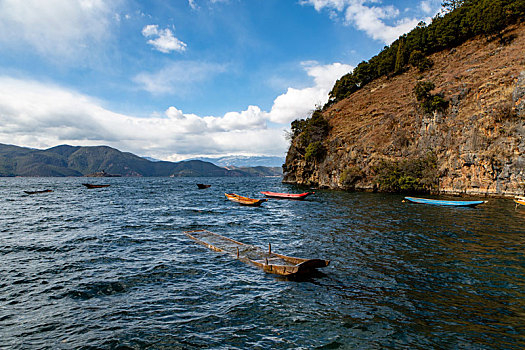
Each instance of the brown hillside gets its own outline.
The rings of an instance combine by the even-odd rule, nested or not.
[[[285,182],[314,185],[333,188],[346,188],[347,184],[342,177],[343,172],[357,173],[358,180],[351,185],[358,189],[373,189],[377,166],[381,164],[381,160],[398,160],[420,157],[432,151],[437,157],[439,183],[438,188],[439,192],[499,195],[522,194],[525,187],[525,160],[523,156],[525,148],[525,24],[508,28],[502,36],[491,39],[479,37],[453,49],[440,52],[429,57],[435,62],[431,69],[423,73],[414,68],[400,75],[378,79],[345,99],[325,110],[324,115],[331,125],[331,131],[325,143],[327,154],[321,162],[307,162],[292,143],[285,166]],[[441,93],[449,103],[448,108],[442,113],[425,114],[416,98],[413,89],[418,81],[430,81],[436,85],[433,94]]]

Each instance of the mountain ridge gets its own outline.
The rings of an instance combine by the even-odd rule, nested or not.
[[[44,150],[22,147],[14,145],[0,144],[0,176],[11,176],[44,177],[83,176],[103,171],[109,174],[117,174],[123,176],[141,176],[145,177],[158,176],[171,176],[175,177],[190,176],[248,177],[253,176],[263,176],[265,172],[250,172],[237,169],[228,169],[217,166],[211,163],[198,160],[176,162],[160,161],[154,162],[128,152],[124,152],[108,146],[81,146],[59,145]]]

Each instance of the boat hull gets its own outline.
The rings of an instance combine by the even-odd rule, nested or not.
[[[261,191],[260,193],[270,198],[285,199],[303,200],[304,199],[308,196],[314,193],[315,192],[307,192],[299,194],[283,193],[279,193],[268,191]]]
[[[48,190],[32,191],[24,191],[25,193],[29,195],[36,194],[46,193],[53,192],[53,190],[48,189]]]
[[[89,189],[97,188],[101,188],[108,187],[111,185],[107,184],[97,185],[93,184],[83,183],[82,185]]]
[[[267,201],[267,199],[266,198],[262,199],[254,199],[246,197],[241,196],[233,193],[225,193],[225,195],[229,200],[245,206],[259,206],[263,203]]]
[[[234,240],[206,230],[196,230],[194,231],[188,231],[184,232],[188,237],[214,251],[227,253],[241,261],[255,266],[261,269],[265,272],[285,276],[307,275],[313,272],[318,268],[327,267],[331,261],[320,259],[307,259],[287,256],[271,252],[271,250],[264,251],[258,247],[239,242]]]
[[[438,200],[421,198],[411,197],[405,197],[405,199],[411,202],[420,204],[424,204],[444,206],[467,207],[473,207],[483,203],[485,203],[485,201],[466,201],[444,200]]]

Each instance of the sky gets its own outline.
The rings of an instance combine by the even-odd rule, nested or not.
[[[441,0],[81,0],[0,0],[0,143],[36,148],[47,148],[63,144],[86,146],[106,145],[142,156],[174,161],[203,156],[248,155],[284,156],[290,143],[285,135],[294,119],[309,117],[314,109],[328,102],[328,94],[337,79],[349,72],[360,62],[371,58],[400,35],[409,31],[421,21],[428,23],[440,9]]]

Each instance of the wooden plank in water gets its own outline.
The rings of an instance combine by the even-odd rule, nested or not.
[[[212,250],[220,252],[224,252],[246,263],[252,264],[262,269],[266,272],[287,276],[299,274],[305,274],[313,272],[315,269],[328,266],[330,260],[314,259],[306,259],[287,256],[271,252],[271,245],[268,251],[263,250],[255,246],[242,243],[207,230],[196,230],[183,232],[189,237]]]

